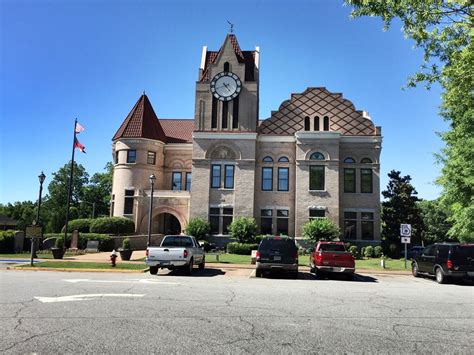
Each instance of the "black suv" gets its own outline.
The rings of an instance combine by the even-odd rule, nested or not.
[[[435,276],[438,283],[446,283],[452,278],[467,278],[474,279],[474,244],[446,243],[440,243],[427,246],[422,253],[415,257],[412,262],[412,272],[413,276],[418,277],[423,274]]]
[[[259,245],[256,257],[256,277],[262,277],[263,272],[280,271],[287,271],[293,278],[297,278],[298,272],[298,251],[294,239],[283,237],[264,237]]]

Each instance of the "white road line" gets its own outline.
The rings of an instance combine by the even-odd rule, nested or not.
[[[114,297],[133,298],[146,296],[143,294],[86,294],[82,295],[75,295],[55,297],[33,297],[41,302],[46,303],[63,302],[80,301],[84,301],[107,297]]]
[[[160,285],[158,284],[169,285],[179,285],[179,283],[173,282],[169,282],[157,280],[147,279],[142,279],[136,280],[138,279],[120,280],[103,280],[83,279],[63,279],[62,281],[73,283],[85,282],[94,283],[124,283],[128,284],[132,283],[143,284],[155,284]]]

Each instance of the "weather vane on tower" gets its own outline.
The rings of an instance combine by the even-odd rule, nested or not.
[[[227,22],[230,26],[230,32],[231,34],[235,31],[234,30],[233,27],[234,29],[234,24],[232,24],[228,19]]]

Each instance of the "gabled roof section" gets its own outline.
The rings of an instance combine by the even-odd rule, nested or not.
[[[234,34],[228,34],[223,44],[218,51],[207,51],[204,66],[201,77],[199,79],[200,82],[205,82],[210,80],[209,75],[209,65],[215,64],[216,60],[223,48],[228,39],[231,43],[239,63],[245,63],[245,81],[254,81],[255,59],[255,51],[242,51]]]
[[[167,139],[167,143],[192,143],[192,135],[194,128],[194,119],[160,119],[161,125],[166,135]]]
[[[271,117],[261,122],[257,130],[259,134],[278,135],[294,135],[296,132],[304,130],[304,121],[306,116],[312,119],[317,116],[322,120],[324,116],[328,116],[330,120],[330,131],[335,131],[339,132],[343,135],[356,136],[372,136],[379,135],[379,132],[365,112],[356,110],[352,102],[344,98],[341,93],[332,93],[322,86],[318,88],[308,88],[303,93],[297,94],[292,94],[290,99],[283,102],[277,111],[272,111]]]
[[[116,140],[122,138],[147,138],[161,141],[165,143],[167,142],[167,138],[159,121],[147,96],[143,94],[132,109],[114,136],[112,140]]]

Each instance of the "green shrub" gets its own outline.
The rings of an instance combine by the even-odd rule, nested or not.
[[[366,247],[364,246],[360,248],[360,256],[361,258],[365,257],[365,251]]]
[[[332,221],[327,218],[319,218],[311,220],[303,225],[303,237],[307,238],[315,243],[321,240],[333,240],[338,238],[340,234],[339,227],[335,225]]]
[[[15,252],[14,247],[15,249],[15,242],[14,238],[15,232],[14,230],[7,230],[5,231],[0,231],[0,253],[13,253]]]
[[[108,234],[121,235],[129,233],[134,233],[135,229],[135,225],[133,221],[127,218],[121,217],[101,217],[93,220],[90,226],[90,232],[93,233]]]
[[[400,257],[400,249],[398,245],[394,243],[391,243],[389,246],[388,251],[388,255],[390,258],[397,259]]]
[[[375,246],[374,249],[374,257],[376,258],[380,258],[382,255],[382,250],[383,250],[381,246]]]
[[[257,224],[254,218],[250,217],[240,217],[233,220],[233,222],[229,225],[228,229],[232,237],[236,239],[239,243],[252,243],[255,241],[255,237],[257,229]]]
[[[64,237],[58,237],[55,241],[54,247],[57,248],[61,249],[65,247],[64,241]]]
[[[374,250],[373,246],[366,246],[364,252],[364,256],[368,258],[374,257],[373,256],[374,254]]]
[[[122,249],[125,250],[131,250],[131,245],[130,240],[129,238],[125,238],[124,240],[123,238],[122,245]]]
[[[357,246],[356,245],[352,245],[348,250],[353,256],[354,258],[358,259],[359,257],[359,251]]]
[[[74,232],[72,231],[77,230],[81,233],[89,233],[90,231],[90,226],[93,220],[94,219],[76,219],[68,222],[68,232]],[[63,234],[65,231],[65,227],[64,225],[61,231],[62,231]]]
[[[190,220],[186,228],[186,233],[193,236],[198,240],[203,240],[206,238],[210,231],[210,223],[207,221],[201,218],[197,217],[197,218],[190,219]]]
[[[78,250],[83,250],[86,248],[88,240],[95,240],[99,241],[99,251],[112,251],[114,248],[114,242],[112,238],[108,234],[86,233],[79,233],[78,246]],[[44,239],[53,238],[62,238],[64,241],[64,234],[58,233],[49,233],[44,235]],[[68,242],[65,243],[66,247],[70,246],[71,236],[71,232],[68,235]]]
[[[258,249],[258,245],[256,244],[244,243],[232,242],[227,244],[227,253],[233,254],[244,255],[251,255],[251,251],[254,250]]]

